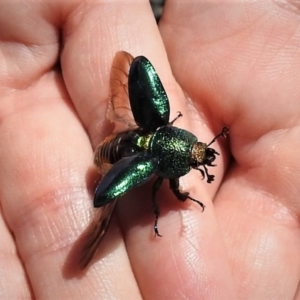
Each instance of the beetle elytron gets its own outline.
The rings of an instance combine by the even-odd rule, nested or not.
[[[165,178],[169,180],[170,188],[178,199],[182,201],[189,199],[197,203],[204,209],[203,203],[189,196],[188,192],[182,193],[179,189],[179,178],[189,172],[192,168],[200,171],[203,178],[207,177],[207,182],[211,183],[214,179],[214,175],[209,175],[207,166],[216,166],[212,164],[219,153],[209,146],[220,136],[226,137],[229,128],[224,127],[221,133],[216,136],[209,144],[198,142],[196,136],[185,130],[173,126],[174,122],[182,116],[180,112],[174,120],[169,121],[170,110],[168,98],[161,82],[154,68],[148,59],[142,56],[134,58],[127,52],[121,51],[116,54],[113,62],[110,81],[111,91],[111,105],[114,109],[113,114],[118,109],[126,114],[131,109],[135,123],[135,127],[128,130],[114,134],[106,138],[96,149],[94,161],[99,170],[104,176],[96,188],[94,199],[94,207],[102,207],[96,221],[92,232],[85,247],[81,263],[83,268],[87,265],[96,251],[107,229],[117,198],[123,195],[131,189],[149,180],[154,175],[158,176],[154,183],[152,197],[155,215],[154,230],[156,236],[160,236],[158,229],[159,208],[154,196]],[[125,105],[124,99],[130,102],[130,108]]]

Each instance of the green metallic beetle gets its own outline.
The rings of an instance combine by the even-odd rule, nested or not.
[[[198,142],[197,137],[188,131],[173,126],[174,122],[182,116],[180,112],[173,121],[169,122],[170,110],[168,98],[161,82],[154,68],[148,59],[142,56],[134,58],[127,52],[122,51],[117,53],[113,63],[111,74],[112,105],[115,112],[117,105],[123,101],[119,90],[123,91],[123,98],[129,98],[130,107],[124,108],[122,103],[118,106],[125,109],[125,114],[131,109],[136,126],[126,131],[116,133],[106,138],[96,149],[94,161],[99,170],[104,176],[96,188],[94,199],[94,207],[102,207],[101,214],[97,220],[94,231],[85,247],[85,255],[82,265],[86,266],[96,251],[107,229],[117,198],[134,188],[149,180],[154,175],[158,176],[154,183],[152,197],[155,215],[154,230],[156,236],[160,236],[157,225],[160,212],[155,197],[156,193],[165,178],[169,180],[170,188],[178,200],[183,201],[189,199],[198,203],[204,211],[203,203],[189,196],[188,192],[182,193],[179,189],[179,178],[188,173],[192,168],[201,172],[203,178],[207,177],[207,182],[211,183],[214,179],[214,175],[209,175],[207,166],[216,166],[212,164],[219,153],[209,146],[220,136],[226,137],[229,128],[224,127],[221,133],[216,136],[209,144]]]

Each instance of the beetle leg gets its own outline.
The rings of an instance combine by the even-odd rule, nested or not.
[[[202,176],[202,181],[205,177],[206,174],[207,179],[207,183],[212,183],[210,182],[214,181],[214,177],[216,176],[208,174],[208,171],[205,165],[202,165],[203,169],[204,167],[204,172],[202,169],[198,168],[195,169],[199,171],[200,171],[200,172]],[[216,166],[214,165],[209,165],[212,166]]]
[[[200,172],[202,176],[202,181],[205,177],[205,173],[202,169],[198,168],[196,170],[200,171]]]
[[[214,177],[216,176],[208,174],[208,171],[205,165],[203,165],[207,178],[207,183],[212,183],[210,182],[214,181]]]
[[[176,112],[179,114],[170,122],[169,123],[168,125],[173,125],[174,122],[179,118],[183,116],[181,112],[180,111]]]
[[[152,200],[154,209],[155,217],[154,229],[155,235],[156,236],[162,237],[163,236],[159,234],[158,229],[157,222],[158,224],[158,218],[160,214],[159,206],[158,205],[156,201],[156,193],[161,186],[162,183],[164,178],[162,177],[158,177],[156,181],[154,182],[152,192]]]
[[[191,197],[190,197],[188,192],[185,192],[183,193],[179,191],[179,178],[174,178],[176,179],[169,179],[170,187],[170,188],[178,199],[178,200],[183,202],[187,200],[185,199],[189,199],[197,203],[201,206],[202,210],[203,211],[204,211],[205,205],[201,202]]]

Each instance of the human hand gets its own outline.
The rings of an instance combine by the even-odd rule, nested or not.
[[[199,219],[200,225],[194,226],[202,233],[194,233],[200,240],[211,243],[197,252],[202,265],[196,268],[193,279],[198,282],[198,299],[210,299],[214,293],[220,292],[218,299],[230,299],[223,285],[226,275],[231,281],[237,299],[298,299],[299,269],[299,174],[300,161],[298,157],[300,100],[298,79],[299,73],[299,6],[294,2],[247,2],[243,3],[218,1],[187,4],[183,2],[174,4],[169,1],[165,8],[165,14],[160,27],[174,75],[178,82],[191,98],[198,110],[199,116],[193,128],[197,128],[197,134],[201,137],[204,126],[215,128],[224,123],[230,127],[230,146],[233,157],[219,190],[210,192],[210,198],[214,200],[214,209],[210,205]],[[223,239],[226,245],[219,250],[227,255],[231,275],[219,269],[214,255],[220,255],[211,249]],[[216,226],[217,221],[222,234],[211,233],[211,228]]]
[[[3,29],[1,35],[1,128],[1,169],[0,173],[1,197],[1,254],[1,299],[38,298],[65,299],[98,298],[140,298],[142,293],[133,271],[137,267],[130,264],[140,247],[153,247],[153,216],[150,197],[146,216],[142,212],[144,205],[139,199],[133,199],[141,213],[132,229],[124,220],[121,206],[118,215],[100,248],[99,255],[87,270],[80,273],[76,268],[77,262],[74,258],[81,252],[80,242],[84,232],[93,217],[92,197],[89,193],[97,176],[93,169],[93,149],[110,131],[102,126],[105,121],[109,92],[108,82],[112,59],[118,50],[127,50],[135,55],[142,54],[154,59],[162,78],[172,78],[158,29],[156,25],[148,2],[132,5],[122,3],[78,2],[65,1],[60,3],[38,2],[9,3],[2,1],[0,5],[0,18]],[[137,242],[140,220],[147,220],[143,232],[143,240]],[[116,219],[120,219],[124,240],[116,223]],[[151,292],[151,285],[146,286]]]
[[[219,13],[237,21],[228,30],[229,41],[221,39],[212,45],[198,39],[203,35],[203,6],[187,6],[179,12],[169,4],[160,27],[175,77],[201,111],[200,119],[190,106],[186,109],[183,95],[172,77],[162,43],[148,3],[131,5],[119,3],[107,4],[94,2],[53,4],[7,5],[3,1],[0,19],[5,28],[1,35],[2,70],[1,75],[2,98],[1,105],[1,171],[0,175],[2,220],[1,224],[2,282],[1,299],[26,297],[66,299],[87,298],[114,298],[121,299],[150,298],[229,299],[238,298],[275,299],[282,295],[293,294],[298,283],[296,276],[298,242],[296,193],[297,149],[296,116],[298,112],[295,74],[297,67],[297,48],[293,48],[297,34],[285,41],[286,32],[292,32],[294,14],[278,8],[286,19],[284,25],[279,25],[276,18],[269,20],[270,12],[265,12],[263,20],[268,21],[263,28],[257,24],[261,38],[267,36],[271,51],[261,52],[259,39],[254,50],[252,40],[258,38],[252,31],[251,22],[264,11],[261,6],[248,6],[247,11],[252,17],[245,26],[242,8],[224,12],[217,7],[206,12],[209,26],[205,32],[212,40],[218,39],[222,25]],[[74,247],[91,220],[94,211],[89,190],[96,175],[91,170],[94,148],[110,131],[104,127],[109,90],[108,81],[112,58],[117,50],[125,50],[135,55],[144,55],[153,63],[170,98],[172,112],[181,111],[184,115],[175,126],[188,128],[204,142],[209,141],[225,124],[230,126],[232,153],[237,163],[231,166],[222,185],[218,191],[225,170],[227,153],[224,145],[215,170],[216,180],[211,186],[199,180],[199,173],[191,172],[183,181],[193,196],[206,204],[206,210],[203,214],[197,205],[177,202],[166,186],[158,195],[161,212],[159,223],[162,238],[153,238],[153,214],[150,197],[151,185],[137,189],[119,201],[117,213],[94,261],[85,273],[72,272],[72,252],[80,251],[80,247]],[[279,27],[284,32],[273,37],[270,33],[271,24]],[[289,75],[284,82],[274,71],[283,69]],[[287,51],[290,63],[286,62],[276,51]],[[173,36],[184,25],[182,34]],[[288,98],[292,109],[283,102]]]

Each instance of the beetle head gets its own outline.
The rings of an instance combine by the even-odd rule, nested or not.
[[[200,142],[196,142],[198,143],[195,143],[192,149],[191,158],[191,167],[196,169],[200,166],[202,165],[215,166],[211,164],[216,159],[216,155],[220,154],[212,148],[209,148],[207,144]]]
[[[212,164],[216,158],[217,157],[215,156],[220,154],[212,148],[209,148],[207,144],[199,142],[198,142],[196,143],[195,143],[192,149],[191,158],[191,164],[190,162],[191,167],[199,171],[202,175],[203,179],[207,176],[207,182],[210,183],[214,180],[214,175],[212,175],[208,174],[208,171],[206,166],[216,166]],[[200,169],[201,166],[204,170]]]
[[[204,179],[205,175],[207,178],[207,182],[210,183],[214,180],[214,175],[212,175],[208,174],[207,166],[213,167],[217,165],[212,164],[216,158],[217,157],[215,156],[220,154],[212,148],[208,147],[215,142],[220,136],[225,137],[229,134],[229,130],[228,127],[223,127],[222,131],[218,135],[214,137],[212,141],[208,144],[203,143],[199,142],[195,143],[192,149],[191,156],[190,166],[195,169],[200,171]],[[201,166],[204,170],[200,169]]]
[[[212,148],[207,147],[205,150],[205,155],[203,161],[203,165],[214,166],[216,166],[211,163],[216,159],[216,155],[219,155],[219,153]]]

